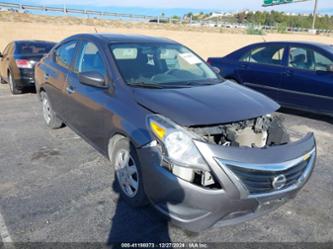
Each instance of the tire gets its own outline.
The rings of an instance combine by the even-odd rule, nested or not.
[[[115,170],[115,176],[116,186],[117,190],[119,190],[121,198],[133,207],[142,207],[148,205],[148,200],[144,191],[140,163],[135,149],[127,138],[124,137],[119,139],[113,147],[111,152],[109,147],[110,159],[111,163]]]
[[[63,123],[62,122],[56,115],[51,106],[47,93],[44,91],[42,91],[41,94],[42,105],[43,111],[43,116],[44,120],[48,127],[49,127],[52,129],[57,129],[61,127],[62,127]]]
[[[6,84],[6,81],[2,78],[4,77],[0,76],[0,84]]]
[[[14,79],[13,78],[12,73],[9,72],[8,77],[8,82],[10,89],[11,93],[14,95],[21,94],[22,92],[22,90],[21,89],[17,89],[17,87]]]

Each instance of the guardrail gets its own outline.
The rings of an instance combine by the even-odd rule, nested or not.
[[[28,10],[35,11],[61,12],[65,14],[70,13],[68,14],[73,14],[92,15],[104,17],[111,17],[120,18],[135,19],[148,20],[153,21],[157,23],[166,22],[171,22],[174,20],[173,19],[165,17],[157,16],[143,15],[135,14],[128,14],[108,12],[92,10],[86,10],[81,9],[67,8],[64,6],[63,8],[57,7],[51,7],[34,5],[18,4],[12,3],[0,2],[0,7],[3,7],[8,9],[8,10],[12,9],[20,11]]]
[[[26,10],[38,11],[61,12],[65,14],[75,14],[100,16],[105,18],[110,17],[122,19],[130,19],[143,20],[156,23],[184,23],[190,25],[196,25],[214,27],[244,29],[248,28],[248,24],[238,24],[226,23],[222,21],[210,21],[204,20],[196,21],[179,19],[174,19],[169,17],[159,16],[132,14],[117,13],[83,9],[67,8],[64,6],[63,8],[59,7],[52,7],[33,5],[19,4],[3,2],[0,2],[0,7],[4,7],[8,10],[16,10],[22,12]],[[285,32],[309,32],[309,29],[302,29],[290,27]],[[258,29],[271,30],[277,30],[277,26],[264,26],[256,25]],[[314,30],[315,32],[320,33],[332,33],[332,30]],[[305,1],[301,0],[299,1]]]

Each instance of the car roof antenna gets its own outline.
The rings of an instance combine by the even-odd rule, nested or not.
[[[265,38],[263,37],[261,38],[264,40],[262,41],[267,42]]]
[[[95,33],[98,33],[98,31],[96,27],[94,27]]]

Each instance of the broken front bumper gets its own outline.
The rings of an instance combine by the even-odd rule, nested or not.
[[[138,150],[141,163],[144,188],[148,197],[156,208],[168,217],[177,225],[192,231],[200,231],[213,225],[220,226],[234,224],[260,216],[278,207],[295,196],[308,180],[314,167],[316,156],[316,146],[313,134],[309,134],[302,139],[293,143],[265,148],[227,147],[195,141],[197,147],[209,166],[213,175],[222,187],[221,189],[213,189],[205,188],[183,180],[177,177],[160,165],[162,160],[160,150],[156,147],[145,147]]]

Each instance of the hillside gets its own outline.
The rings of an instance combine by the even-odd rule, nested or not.
[[[230,33],[214,28],[188,27],[184,25],[174,24],[163,24],[139,23],[101,20],[77,18],[73,17],[53,17],[14,13],[0,12],[0,49],[3,50],[5,45],[12,40],[27,39],[38,39],[55,41],[59,41],[71,35],[79,33],[104,32],[131,34],[140,34],[165,37],[175,40],[184,44],[196,51],[204,58],[211,56],[222,56],[234,50],[251,43],[264,41],[283,40],[295,40],[314,41],[333,44],[333,37],[325,36],[317,36],[306,34],[267,34],[263,36],[255,35],[249,35],[241,33]]]

